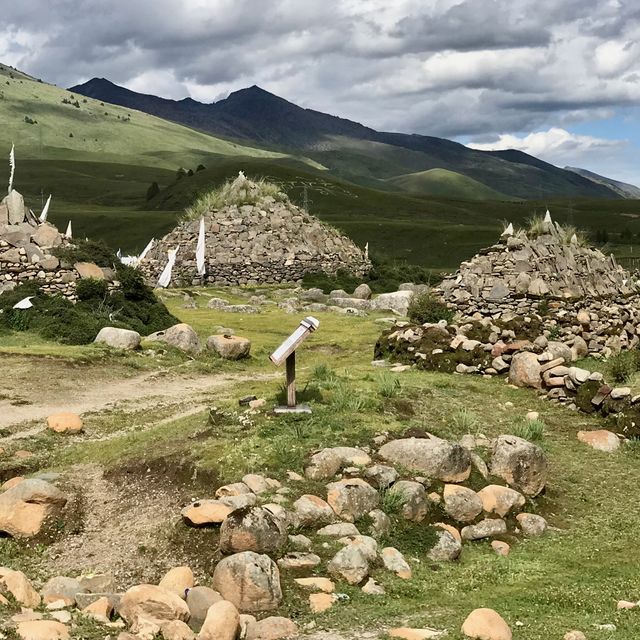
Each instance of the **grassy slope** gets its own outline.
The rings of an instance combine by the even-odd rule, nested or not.
[[[424,171],[397,176],[387,181],[392,184],[407,192],[438,197],[446,197],[473,200],[507,200],[512,199],[469,177],[456,172],[445,169],[436,168]]]
[[[231,423],[209,427],[206,412],[153,427],[162,416],[129,414],[121,412],[87,415],[85,436],[64,439],[44,433],[12,446],[36,451],[36,465],[63,470],[80,462],[98,463],[113,469],[137,460],[143,476],[156,459],[171,455],[196,462],[198,469],[220,474],[221,482],[237,480],[243,473],[265,471],[283,480],[287,469],[301,470],[306,454],[319,446],[370,444],[372,436],[384,431],[400,433],[411,427],[426,429],[444,437],[458,437],[469,431],[493,436],[514,430],[527,410],[539,410],[547,430],[542,444],[550,458],[551,473],[546,494],[526,507],[542,514],[559,530],[534,540],[514,540],[510,557],[497,558],[486,541],[465,545],[461,561],[437,567],[425,557],[419,525],[386,541],[405,552],[415,571],[412,581],[402,581],[379,569],[373,574],[386,588],[387,596],[375,599],[341,583],[339,589],[351,598],[322,615],[309,615],[304,595],[283,572],[286,601],[282,614],[294,616],[302,625],[314,619],[317,629],[371,630],[394,625],[425,626],[449,629],[448,639],[461,640],[460,624],[474,607],[493,607],[505,617],[520,640],[560,639],[568,629],[582,629],[593,639],[637,640],[638,611],[616,612],[617,599],[637,600],[637,565],[640,560],[637,533],[640,523],[634,490],[640,480],[638,447],[627,447],[615,455],[595,451],[576,441],[576,430],[602,427],[598,418],[581,415],[537,398],[534,391],[510,388],[500,380],[413,372],[400,375],[401,387],[397,398],[383,399],[381,374],[369,366],[373,344],[380,330],[374,318],[360,319],[320,313],[321,329],[308,339],[299,363],[300,387],[314,378],[314,366],[327,363],[336,373],[349,396],[338,402],[330,390],[323,392],[324,401],[314,403],[315,414],[295,421],[255,418],[255,424],[241,429]],[[274,308],[256,316],[235,316],[207,309],[183,310],[180,297],[170,299],[171,310],[206,336],[215,324],[232,325],[253,340],[253,359],[228,365],[229,372],[272,371],[266,356],[291,328],[293,318]],[[190,561],[209,565],[213,551],[212,533],[167,523],[167,533],[195,552]],[[279,381],[245,383],[213,396],[214,405],[230,411],[237,409],[237,398],[250,392],[274,402]],[[45,549],[9,542],[0,552],[0,563],[23,568],[32,576]],[[52,353],[90,361],[95,347],[51,348]],[[93,640],[105,635],[102,627],[81,630],[83,637]],[[592,629],[595,624],[614,623],[617,629],[614,635]],[[86,364],[71,375],[89,376],[92,364]],[[228,291],[209,292],[231,298]],[[357,400],[365,399],[365,406],[354,407]],[[159,562],[158,574],[169,567]],[[408,405],[415,415],[404,417]],[[103,354],[100,369],[107,372]],[[326,555],[317,542],[315,549]],[[130,430],[132,418],[138,426]]]

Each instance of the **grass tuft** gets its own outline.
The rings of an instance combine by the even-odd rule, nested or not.
[[[540,442],[544,440],[545,432],[545,424],[540,420],[527,420],[513,428],[513,434],[526,440],[533,442]]]
[[[385,398],[392,398],[398,396],[401,392],[402,388],[402,384],[398,376],[388,372],[383,372],[378,377],[378,394]]]

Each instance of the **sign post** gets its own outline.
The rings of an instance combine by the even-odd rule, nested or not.
[[[299,345],[313,332],[318,329],[320,322],[315,318],[310,316],[301,321],[297,329],[271,354],[270,359],[276,366],[280,366],[285,362],[286,366],[287,406],[280,406],[275,408],[275,413],[311,413],[311,408],[307,405],[297,405],[296,400],[296,384],[295,380],[296,376],[295,371],[296,359],[295,352]]]

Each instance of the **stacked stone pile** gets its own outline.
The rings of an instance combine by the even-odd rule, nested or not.
[[[57,248],[70,245],[71,241],[63,236],[52,224],[46,222],[40,223],[33,213],[25,206],[23,196],[13,189],[0,203],[0,292],[13,289],[18,285],[29,282],[36,282],[44,293],[51,295],[58,294],[75,301],[75,285],[78,278],[89,277],[101,279],[112,277],[111,270],[104,270],[92,263],[63,264],[51,251]]]
[[[549,222],[546,233],[533,238],[521,233],[515,236],[504,234],[496,244],[463,263],[455,274],[446,278],[435,291],[460,314],[461,321],[487,319],[502,325],[519,323],[517,338],[532,337],[524,324],[540,325],[539,332],[552,331],[560,341],[570,342],[577,336],[586,341],[590,353],[609,355],[621,349],[633,348],[638,344],[640,332],[640,298],[637,284],[629,273],[617,265],[614,257],[567,239],[565,230]]]
[[[247,284],[269,284],[298,281],[307,273],[320,272],[334,274],[341,268],[360,277],[371,269],[370,261],[351,240],[294,205],[284,196],[280,201],[271,196],[263,196],[254,204],[231,204],[204,214],[206,243],[205,244],[206,276],[197,275],[196,252],[200,223],[199,219],[182,222],[150,251],[139,265],[154,286],[167,262],[167,251],[178,248],[171,286],[188,286],[202,284],[230,285]],[[258,189],[256,184],[239,175],[231,189]]]

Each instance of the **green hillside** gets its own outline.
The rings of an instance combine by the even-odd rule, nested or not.
[[[437,168],[429,170],[402,175],[389,179],[388,182],[409,193],[416,193],[440,197],[447,197],[471,200],[504,200],[513,199],[490,188],[478,181],[456,172],[445,169]]]
[[[58,87],[38,81],[0,64],[0,152],[7,155],[12,142],[16,144],[16,157],[58,160],[67,159],[142,165],[177,169],[180,165],[193,166],[206,161],[212,156],[245,156],[279,158],[287,155],[245,146],[219,138],[140,112],[76,95]]]

